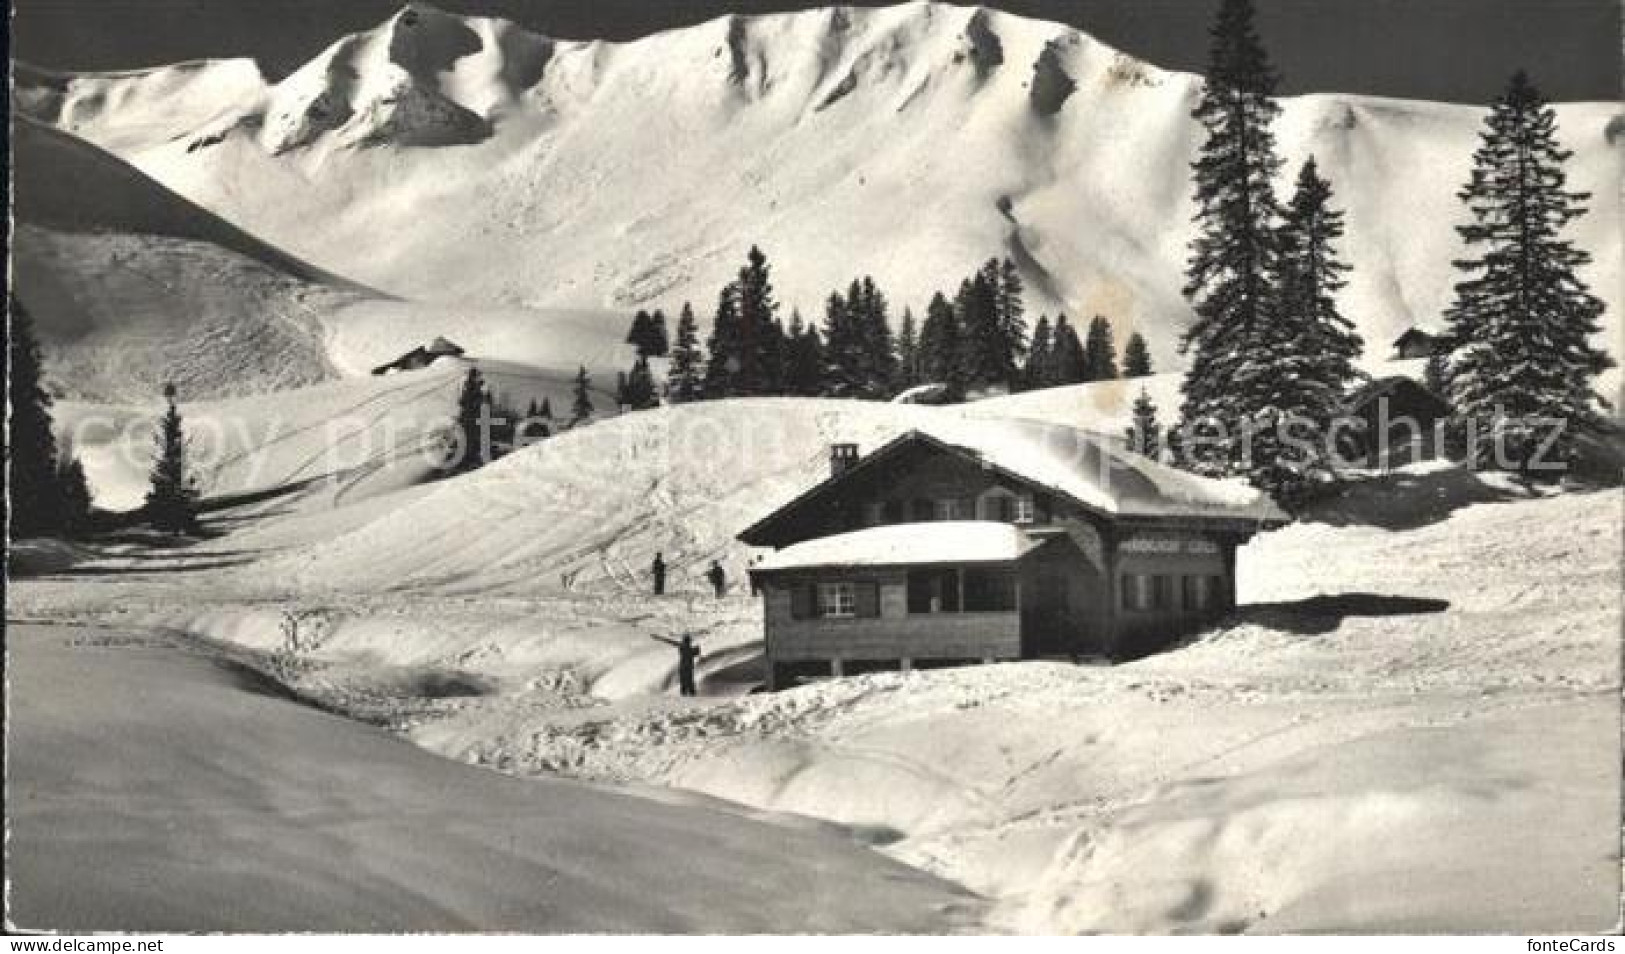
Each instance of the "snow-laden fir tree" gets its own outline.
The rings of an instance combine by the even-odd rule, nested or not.
[[[620,404],[632,410],[648,409],[659,405],[658,393],[647,358],[640,354],[634,361],[632,368],[625,374],[621,382]]]
[[[1084,372],[1086,381],[1097,381],[1112,380],[1118,377],[1115,348],[1112,330],[1109,320],[1102,316],[1096,316],[1091,320],[1084,343]]]
[[[1272,182],[1280,167],[1272,125],[1281,110],[1271,98],[1278,81],[1256,33],[1252,0],[1222,0],[1212,35],[1210,62],[1194,116],[1207,132],[1193,167],[1197,211],[1185,290],[1196,316],[1180,346],[1191,358],[1182,387],[1181,426],[1192,431],[1192,440],[1182,442],[1182,464],[1197,472],[1214,477],[1242,473],[1252,466],[1242,453],[1254,416],[1262,406],[1256,389],[1270,373],[1258,341],[1275,317],[1276,227],[1279,209]]]
[[[1425,387],[1441,398],[1447,398],[1450,372],[1448,354],[1444,347],[1435,347],[1429,354],[1425,361],[1423,382]]]
[[[1253,483],[1286,503],[1302,502],[1314,488],[1334,478],[1334,451],[1329,437],[1333,423],[1341,416],[1350,385],[1360,376],[1354,364],[1364,347],[1351,322],[1340,313],[1334,295],[1345,286],[1348,266],[1341,261],[1338,244],[1344,233],[1341,212],[1332,206],[1332,190],[1311,157],[1302,166],[1278,231],[1277,286],[1278,302],[1275,318],[1255,340],[1259,360],[1269,369],[1254,382],[1255,421],[1287,428],[1294,440],[1275,443],[1274,435],[1260,434],[1249,473]]]
[[[1053,383],[1052,328],[1047,314],[1040,317],[1034,328],[1024,371],[1024,388],[1029,389],[1038,389],[1050,387]]]
[[[1011,259],[1006,258],[998,265],[997,298],[998,323],[1006,370],[1005,383],[1012,391],[1019,390],[1020,370],[1024,367],[1029,348],[1025,318],[1024,285],[1018,268]]]
[[[1009,356],[999,315],[999,279],[997,261],[992,260],[975,275],[963,281],[955,300],[961,334],[960,362],[968,388],[984,388],[1007,383],[1010,377]]]
[[[145,504],[145,514],[150,525],[159,531],[179,535],[197,530],[198,489],[186,463],[187,445],[183,419],[176,402],[176,390],[173,384],[167,384],[164,389],[167,409],[155,436],[155,457]]]
[[[1162,448],[1162,438],[1161,427],[1157,419],[1157,408],[1146,390],[1142,388],[1132,407],[1133,422],[1125,431],[1126,443],[1130,451],[1156,460],[1160,455]]]
[[[1564,164],[1572,154],[1558,144],[1555,112],[1521,70],[1490,110],[1468,183],[1460,193],[1472,220],[1459,228],[1470,256],[1455,264],[1467,276],[1455,286],[1455,300],[1447,311],[1446,346],[1452,351],[1447,388],[1454,430],[1478,465],[1511,469],[1535,477],[1558,477],[1575,456],[1577,435],[1604,425],[1592,380],[1612,362],[1588,340],[1598,331],[1603,306],[1576,273],[1591,257],[1561,236],[1566,225],[1583,214],[1589,194],[1567,191]],[[1555,433],[1555,441],[1542,453],[1542,445]]]
[[[595,409],[591,399],[591,381],[586,368],[578,365],[578,372],[574,379],[573,390],[573,399],[570,424],[574,426],[590,421],[594,414]]]
[[[782,361],[782,328],[777,319],[777,306],[771,282],[770,266],[764,253],[753,245],[747,255],[747,264],[739,270],[737,282],[738,362],[731,393],[742,395],[782,394],[782,383],[779,378]]]
[[[669,400],[675,403],[684,403],[698,400],[703,396],[702,357],[700,350],[696,322],[691,304],[685,301],[680,313],[676,331],[676,341],[671,349],[666,388]]]
[[[815,396],[823,393],[825,385],[824,348],[817,328],[806,323],[798,310],[793,310],[790,324],[786,334],[784,382],[786,393],[801,396]]]
[[[52,431],[51,398],[42,385],[42,358],[30,317],[21,302],[9,299],[12,323],[9,344],[8,398],[10,414],[7,449],[10,535],[14,538],[42,535],[72,535],[85,526],[89,516],[90,492],[81,467],[70,448],[58,448]]]

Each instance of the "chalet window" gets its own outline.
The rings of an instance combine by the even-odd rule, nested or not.
[[[964,572],[964,608],[966,612],[988,612],[1011,611],[1016,610],[1016,580],[1013,573],[1003,570],[969,569]]]
[[[885,503],[878,500],[864,504],[864,525],[870,527],[882,525],[885,521]]]
[[[965,512],[958,498],[947,498],[936,501],[937,520],[950,521],[964,519]]]
[[[1014,522],[1016,514],[1015,497],[1005,494],[998,494],[987,499],[988,519],[1009,523]]]
[[[1145,574],[1124,574],[1122,578],[1121,594],[1122,608],[1131,611],[1150,611],[1153,607],[1153,577]]]
[[[890,524],[900,523],[904,521],[904,502],[900,500],[891,500],[884,503],[884,522]]]
[[[918,522],[929,521],[935,517],[936,511],[934,502],[928,499],[914,499],[911,504],[911,519]]]
[[[1188,576],[1183,578],[1184,594],[1184,609],[1189,612],[1203,612],[1215,608],[1216,602],[1218,577],[1204,575]]]
[[[1171,610],[1175,608],[1174,595],[1174,588],[1175,578],[1171,576],[1158,575],[1153,578],[1153,607],[1158,610]]]
[[[958,612],[960,608],[959,577],[958,570],[917,570],[909,572],[907,579],[907,601],[909,614],[949,613]]]
[[[820,583],[818,591],[818,602],[819,616],[827,618],[848,618],[856,616],[856,593],[854,584],[850,582]]]
[[[1014,522],[1020,524],[1030,524],[1036,521],[1036,511],[1034,499],[1031,494],[1021,494],[1014,499]]]

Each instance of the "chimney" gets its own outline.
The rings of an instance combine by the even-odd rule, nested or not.
[[[832,477],[842,475],[854,466],[858,459],[857,445],[852,443],[839,443],[830,445],[830,473]]]

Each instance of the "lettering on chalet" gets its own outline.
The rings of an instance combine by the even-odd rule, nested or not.
[[[773,549],[751,572],[763,596],[769,687],[784,688],[806,677],[890,668],[1041,657],[1134,656],[1150,652],[1226,613],[1234,605],[1236,550],[1255,534],[1287,519],[1264,497],[1245,485],[1203,479],[1131,454],[1101,438],[1072,428],[1027,422],[952,421],[908,432],[861,458],[851,443],[831,446],[831,476],[742,532],[741,541]]]

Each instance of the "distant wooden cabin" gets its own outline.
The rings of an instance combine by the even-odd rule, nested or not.
[[[1410,360],[1430,357],[1439,345],[1438,336],[1414,327],[1406,329],[1393,343],[1394,355],[1395,360]]]
[[[1041,657],[1134,656],[1155,650],[1227,613],[1235,604],[1235,550],[1260,530],[1284,523],[1285,515],[1249,487],[1203,479],[1128,453],[1103,439],[1071,428],[1023,422],[986,422],[910,431],[860,459],[855,444],[832,445],[830,477],[744,531],[739,538],[752,546],[777,548],[752,569],[753,582],[764,595],[765,639],[770,688],[787,687],[802,677],[928,665]]]
[[[459,357],[466,353],[464,349],[443,337],[436,337],[430,344],[418,347],[389,362],[376,367],[372,371],[372,375],[382,375],[397,371],[408,371],[426,368],[442,357]]]
[[[1441,452],[1440,426],[1449,413],[1449,403],[1419,382],[1402,374],[1373,380],[1349,394],[1344,403],[1344,415],[1358,426],[1340,434],[1342,445],[1339,449],[1346,459],[1362,461],[1373,467],[1390,467],[1438,457]]]

